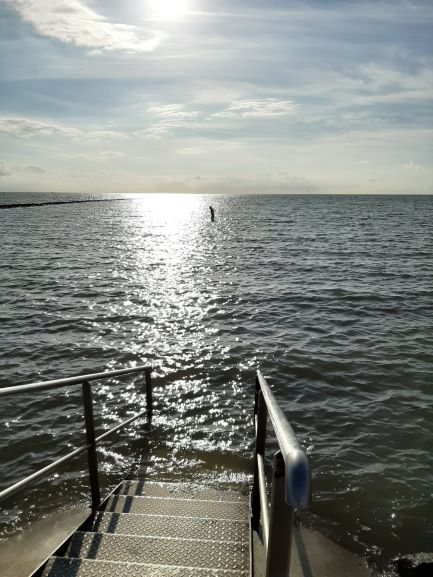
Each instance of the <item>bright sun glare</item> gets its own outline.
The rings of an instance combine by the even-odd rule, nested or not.
[[[164,19],[174,19],[178,18],[187,12],[190,7],[190,0],[149,0],[150,11],[154,17]]]

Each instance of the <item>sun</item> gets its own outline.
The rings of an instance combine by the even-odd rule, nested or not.
[[[168,19],[172,20],[180,17],[188,11],[190,7],[190,0],[149,0],[149,5],[150,11],[153,17],[160,19]]]

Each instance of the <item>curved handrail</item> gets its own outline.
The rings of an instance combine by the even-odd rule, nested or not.
[[[309,465],[307,457],[305,453],[300,446],[293,430],[279,406],[269,386],[261,372],[257,369],[257,377],[261,392],[266,403],[269,418],[272,422],[282,456],[284,460],[285,470],[285,491],[286,503],[292,507],[305,508],[309,506],[311,499],[311,478]]]
[[[8,387],[0,388],[0,396],[4,396],[22,392],[22,393],[37,390],[53,389],[76,384],[79,384],[93,380],[100,380],[116,376],[135,373],[144,371],[150,368],[146,365],[130,368],[90,374],[63,378],[49,381],[45,381],[21,385],[17,385]]]

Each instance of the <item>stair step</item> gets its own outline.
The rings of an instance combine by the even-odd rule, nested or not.
[[[128,480],[123,482],[117,492],[122,495],[155,497],[164,498],[190,499],[235,502],[248,502],[248,496],[239,490],[223,489],[222,490],[192,483],[155,482],[136,480]]]
[[[141,564],[99,561],[86,559],[53,557],[49,561],[41,577],[248,577],[249,573],[245,571],[202,569],[194,567],[159,566],[154,564]]]
[[[211,540],[218,539],[225,541],[244,542],[249,542],[249,525],[247,521],[198,518],[139,514],[130,513],[126,514],[114,513],[99,513],[93,523],[91,530],[98,532],[121,534],[153,536]]]
[[[237,520],[248,520],[249,512],[249,508],[245,502],[232,502],[204,500],[184,499],[172,499],[152,497],[113,495],[107,501],[103,509],[107,511],[122,513],[141,513],[170,516],[195,517],[218,519]]]
[[[104,533],[98,533],[76,532],[72,537],[67,554],[68,557],[86,558],[109,561],[128,562],[161,565],[172,565],[176,566],[221,569],[247,570],[249,563],[249,551],[248,544],[219,541],[193,540],[174,538],[145,537],[130,535],[116,535]]]

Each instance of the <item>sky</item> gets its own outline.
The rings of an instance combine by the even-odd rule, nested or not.
[[[40,191],[104,193],[173,192],[226,193],[433,193],[433,4],[432,0],[353,1],[321,0],[0,0],[0,191]]]

